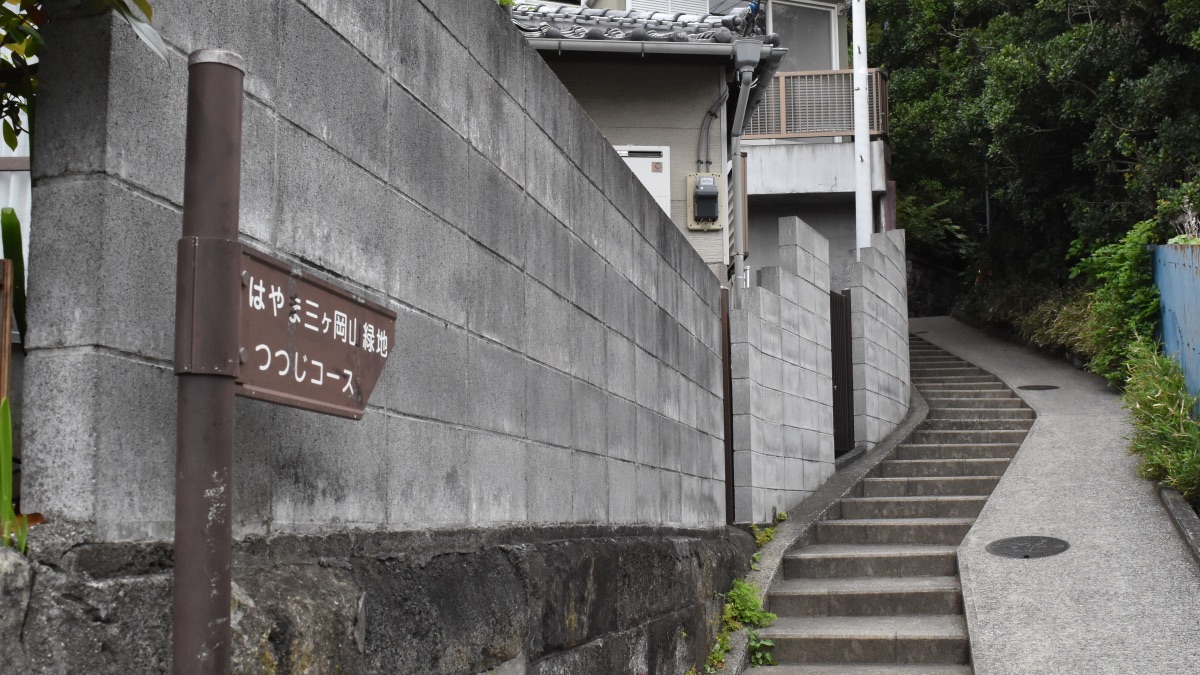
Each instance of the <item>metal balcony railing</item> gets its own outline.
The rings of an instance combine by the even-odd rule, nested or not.
[[[779,73],[774,77],[746,128],[744,138],[799,138],[845,136],[854,135],[853,70],[834,71],[811,71]],[[888,134],[887,83],[886,75],[877,69],[869,69],[868,74],[869,104],[872,136]]]

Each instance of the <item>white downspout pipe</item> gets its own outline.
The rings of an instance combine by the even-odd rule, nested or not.
[[[735,244],[734,259],[734,287],[748,287],[745,269],[745,254],[744,246],[747,225],[742,216],[744,209],[742,199],[745,177],[741,169],[740,154],[740,142],[745,122],[745,114],[752,84],[753,73],[759,62],[763,42],[755,40],[737,40],[735,44],[734,56],[740,87],[732,129],[730,156],[734,163],[733,174],[733,194],[731,198],[733,206],[733,235]]]
[[[854,154],[856,159],[855,184],[856,212],[856,259],[860,259],[861,249],[870,246],[872,233],[874,229],[873,198],[871,182],[872,169],[871,163],[868,73],[866,0],[852,0],[853,85],[854,89]]]

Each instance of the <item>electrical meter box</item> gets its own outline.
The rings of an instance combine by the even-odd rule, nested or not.
[[[687,175],[687,229],[704,231],[721,229],[725,219],[725,191],[722,176],[717,173],[701,173]]]

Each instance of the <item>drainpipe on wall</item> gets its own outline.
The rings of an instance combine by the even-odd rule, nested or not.
[[[860,260],[861,249],[870,246],[872,233],[874,229],[873,200],[871,181],[870,123],[869,116],[867,38],[866,0],[853,0],[852,7],[853,80],[854,94],[854,153],[856,160],[855,185],[856,207],[856,260]]]
[[[743,201],[745,190],[745,179],[740,160],[740,142],[745,122],[745,113],[752,86],[753,74],[760,60],[763,43],[757,40],[739,40],[734,43],[734,59],[740,87],[735,116],[733,122],[730,155],[734,162],[733,171],[733,193],[731,197],[733,208],[732,224],[735,250],[734,255],[734,288],[741,287],[745,288],[749,286],[745,271],[746,241],[746,229],[748,225],[743,218],[745,211]]]

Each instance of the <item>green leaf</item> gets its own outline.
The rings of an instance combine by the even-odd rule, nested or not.
[[[165,44],[156,30],[149,24],[137,18],[131,14],[121,14],[142,40],[166,63],[168,56],[168,51]]]
[[[13,314],[22,344],[24,344],[27,327],[25,277],[23,255],[22,234],[19,220],[13,208],[6,208],[0,209],[0,242],[3,246],[4,257],[12,261],[13,273]]]
[[[8,119],[5,119],[3,123],[3,137],[6,144],[11,150],[16,150],[18,144],[17,139],[17,135],[11,123]]]
[[[141,10],[145,17],[147,22],[152,22],[153,18],[153,12],[152,8],[147,0],[133,0],[137,7]]]

